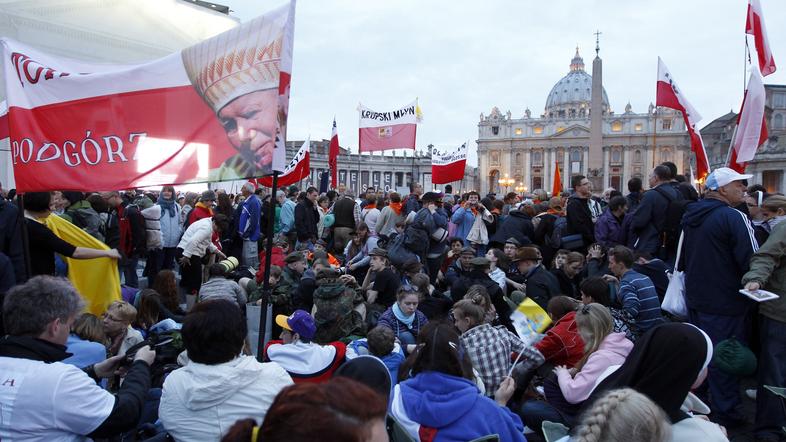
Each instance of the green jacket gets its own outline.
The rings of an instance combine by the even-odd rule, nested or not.
[[[271,296],[271,304],[282,307],[287,306],[291,311],[292,307],[292,294],[298,290],[299,285],[302,275],[298,274],[287,266],[283,268],[281,279],[273,290]]]
[[[759,282],[763,289],[773,292],[780,296],[778,299],[759,303],[759,312],[766,317],[782,322],[786,322],[786,220],[776,225],[771,232],[767,240],[752,257],[750,263],[750,270],[742,277],[743,286],[749,282]]]

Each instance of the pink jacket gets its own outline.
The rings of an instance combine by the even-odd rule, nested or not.
[[[579,403],[587,399],[595,387],[601,375],[609,366],[622,365],[633,347],[633,343],[625,337],[625,333],[610,333],[602,342],[598,350],[591,354],[581,370],[572,377],[567,369],[557,371],[558,382],[565,399],[569,402],[574,404]]]

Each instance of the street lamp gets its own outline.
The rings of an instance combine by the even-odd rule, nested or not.
[[[509,187],[515,184],[515,179],[511,178],[508,177],[510,176],[506,173],[504,177],[499,179],[499,183],[500,185],[505,187],[507,193]]]
[[[518,183],[520,184],[515,187],[515,191],[520,194],[522,194],[526,191],[527,187],[522,184],[524,183]]]

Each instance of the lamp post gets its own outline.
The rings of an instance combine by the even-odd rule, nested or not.
[[[508,177],[510,176],[506,173],[504,177],[505,178],[500,178],[499,181],[500,186],[504,186],[507,194],[509,187],[515,184],[515,179]]]
[[[515,191],[522,196],[523,196],[523,194],[526,190],[526,186],[523,185],[523,183],[519,183],[515,188]]]

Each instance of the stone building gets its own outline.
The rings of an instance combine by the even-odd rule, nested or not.
[[[765,85],[766,98],[765,105],[765,116],[769,137],[767,141],[759,147],[758,152],[746,168],[746,172],[754,174],[753,182],[763,184],[769,192],[778,192],[782,193],[786,191],[786,177],[784,173],[786,166],[786,85]],[[707,124],[701,131],[711,168],[721,167],[725,165],[734,130],[736,124],[737,114],[732,111]]]
[[[602,83],[602,62],[596,45],[596,56],[593,61],[593,76],[586,72],[584,63],[577,47],[568,73],[556,83],[547,96],[544,111],[538,118],[527,108],[521,116],[514,117],[510,111],[503,113],[495,106],[488,115],[481,114],[478,126],[478,169],[481,193],[511,191],[515,187],[552,189],[555,167],[559,167],[564,189],[570,188],[570,176],[581,174],[590,178],[596,193],[609,186],[626,192],[626,183],[630,178],[639,177],[646,181],[649,171],[656,165],[664,161],[674,161],[682,173],[688,173],[692,156],[688,134],[681,113],[665,108],[657,108],[651,104],[646,112],[635,113],[629,102],[620,115],[613,111]],[[506,188],[500,185],[499,178],[508,175],[515,184]]]

